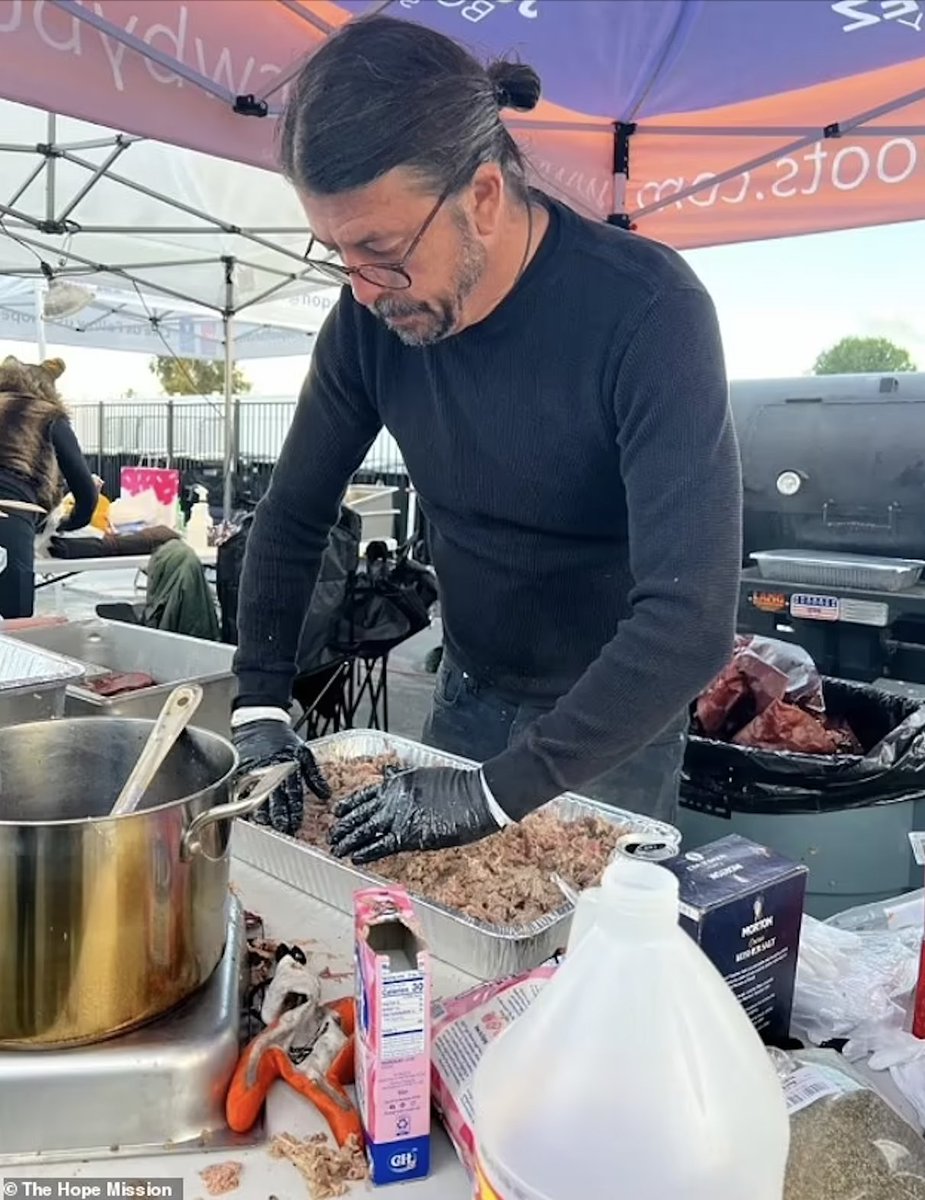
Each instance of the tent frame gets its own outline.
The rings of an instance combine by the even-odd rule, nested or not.
[[[8,273],[38,281],[109,274],[130,285],[141,298],[144,291],[220,314],[223,328],[225,375],[225,430],[223,508],[225,519],[231,517],[237,452],[233,386],[235,320],[253,306],[268,301],[287,289],[310,285],[329,286],[313,267],[306,267],[304,257],[274,239],[287,235],[305,235],[308,246],[308,232],[304,226],[239,227],[113,171],[116,162],[145,138],[122,135],[69,143],[56,141],[57,117],[53,114],[47,115],[47,141],[37,144],[0,144],[0,152],[37,156],[38,162],[7,202],[0,201],[0,231],[34,255],[37,264]],[[81,234],[142,234],[191,236],[221,232],[290,260],[294,269],[287,271],[240,256],[210,255],[153,262],[99,262],[72,249],[71,242]],[[71,214],[97,184],[104,179],[147,197],[200,224],[146,227],[111,225],[84,225],[74,220]],[[223,282],[223,304],[210,304],[199,297],[157,281],[156,271],[184,266],[220,268]],[[60,198],[56,166],[59,159],[85,171],[88,177],[72,196]],[[240,266],[266,278],[266,287],[242,302],[235,281]],[[18,206],[25,192],[44,176],[44,203],[41,213],[30,213]],[[89,160],[78,152],[90,149],[109,151],[100,164]],[[43,237],[65,237],[63,248],[42,239]],[[96,15],[79,8],[75,12],[97,20]]]

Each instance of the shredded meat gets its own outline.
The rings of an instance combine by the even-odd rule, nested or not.
[[[521,926],[563,907],[563,896],[551,878],[555,872],[578,891],[597,883],[620,837],[629,829],[589,815],[567,823],[552,811],[542,810],[488,838],[469,846],[424,853],[405,853],[378,861],[370,872],[407,888],[410,892],[489,925]],[[307,792],[303,826],[298,836],[318,848],[327,850],[335,804],[357,790],[381,782],[387,769],[401,767],[394,755],[319,763],[332,789],[332,801],[322,802]]]
[[[295,1166],[306,1182],[311,1200],[330,1200],[347,1195],[351,1184],[368,1179],[368,1169],[364,1153],[356,1137],[352,1135],[342,1149],[330,1144],[326,1134],[320,1133],[302,1141],[288,1132],[272,1138],[270,1151],[273,1156],[286,1158]]]
[[[239,1187],[243,1164],[235,1161],[228,1161],[214,1164],[199,1172],[207,1192],[212,1196],[221,1196],[235,1190]]]

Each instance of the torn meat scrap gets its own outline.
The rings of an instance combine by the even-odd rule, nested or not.
[[[243,1164],[236,1161],[228,1161],[214,1164],[199,1172],[207,1192],[212,1196],[221,1196],[235,1190],[239,1187]]]
[[[273,1138],[270,1149],[273,1156],[286,1158],[293,1164],[305,1180],[311,1200],[334,1200],[349,1193],[351,1184],[368,1178],[368,1168],[363,1150],[355,1136],[351,1135],[342,1148],[332,1145],[323,1132],[301,1141],[287,1132]]]

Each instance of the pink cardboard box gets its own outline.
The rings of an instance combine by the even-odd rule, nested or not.
[[[431,1097],[431,971],[428,951],[407,892],[395,886],[361,890],[354,894],[357,1023],[355,1043],[357,1100],[365,1133],[366,1151],[373,1183],[379,1185],[424,1178],[430,1171]]]

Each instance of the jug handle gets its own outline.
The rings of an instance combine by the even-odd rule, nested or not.
[[[213,824],[245,815],[253,811],[270,796],[298,765],[294,761],[274,766],[264,771],[248,773],[240,778],[234,786],[234,799],[230,802],[213,807],[200,813],[192,820],[182,836],[180,847],[180,861],[188,861],[197,853],[209,858],[203,849],[200,835],[204,829]]]

